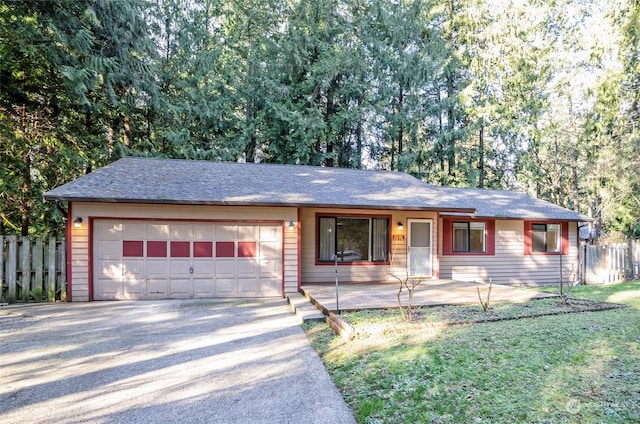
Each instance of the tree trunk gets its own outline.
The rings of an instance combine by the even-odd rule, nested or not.
[[[455,181],[456,171],[455,144],[454,129],[455,131],[455,116],[454,105],[452,104],[450,99],[454,97],[454,84],[453,77],[450,71],[447,75],[447,97],[450,104],[447,111],[447,134],[448,140],[447,151],[448,173],[451,180]]]
[[[398,143],[397,166],[397,170],[403,171],[400,161],[401,161],[401,156],[403,152],[404,123],[404,119],[402,115],[404,104],[404,90],[401,82],[399,89],[398,106],[398,110],[397,112],[400,116],[398,134]]]
[[[253,95],[254,90],[252,86],[255,78],[255,72],[252,55],[253,51],[253,32],[252,34],[253,22],[249,16],[246,29],[248,42],[247,59],[247,72],[249,91],[245,103],[245,130],[248,134],[248,141],[245,147],[245,157],[247,162],[255,162],[255,156],[257,144],[253,122],[254,118]]]
[[[31,183],[31,149],[29,149],[25,155],[24,160],[24,166],[22,192],[21,219],[21,236],[28,236],[29,234],[31,203],[30,191]]]
[[[360,119],[357,124],[356,135],[356,153],[357,157],[356,160],[357,169],[362,169],[362,133],[363,129],[362,126],[362,122]]]
[[[248,133],[248,141],[245,147],[245,158],[246,162],[255,162],[255,155],[257,144],[255,134],[253,130],[253,112],[252,101],[248,98],[245,105],[245,128]]]
[[[123,134],[123,144],[128,147],[130,147],[131,133],[130,115],[127,111],[124,116],[123,129],[124,129]]]
[[[336,139],[336,135],[332,129],[332,122],[334,117],[337,113],[337,108],[335,102],[335,94],[337,81],[335,77],[328,86],[326,97],[326,109],[325,113],[326,137],[326,154],[325,165],[328,167],[333,167],[340,163],[340,160],[336,161],[336,151],[340,150],[335,148]]]
[[[482,123],[479,132],[479,157],[478,161],[479,177],[479,188],[485,188],[485,179],[484,156],[484,126]]]

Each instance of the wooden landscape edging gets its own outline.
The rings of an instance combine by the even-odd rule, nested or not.
[[[349,324],[330,311],[326,317],[326,323],[340,336],[346,341],[349,341],[355,338],[355,329]]]

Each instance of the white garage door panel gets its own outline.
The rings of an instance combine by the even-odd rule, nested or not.
[[[236,275],[236,261],[231,259],[217,259],[215,266],[216,270],[215,274],[216,278],[231,278]]]
[[[277,296],[281,294],[282,278],[282,226],[271,224],[154,221],[134,220],[94,220],[94,298],[98,300],[125,299],[210,297],[246,297]],[[161,246],[166,242],[166,253]]]
[[[120,286],[116,280],[112,279],[102,278],[97,281],[97,291],[96,295],[100,298],[105,298],[118,299],[120,294],[119,292]]]
[[[220,241],[235,241],[237,238],[237,225],[216,225],[215,230],[215,240]]]
[[[184,296],[189,297],[193,294],[193,281],[190,279],[177,279],[173,278],[170,281],[170,285],[171,295],[177,295],[179,298]]]
[[[178,260],[174,259],[170,261],[170,275],[171,279],[178,278],[189,278],[192,273],[190,270],[192,269],[190,260],[186,259],[182,259]]]
[[[237,264],[237,274],[239,278],[246,277],[257,277],[259,274],[259,265],[256,259],[252,258],[253,259],[238,259]]]
[[[238,278],[238,294],[243,294],[248,293],[250,294],[259,292],[259,278]]]
[[[100,240],[121,240],[122,238],[123,225],[120,223],[115,223],[102,221],[98,221],[94,227],[98,235]]]
[[[278,226],[259,226],[259,240],[264,241],[280,241],[281,237],[281,233],[282,229]]]
[[[193,225],[193,236],[194,240],[199,241],[210,241],[215,239],[214,235],[215,233],[215,226],[211,224],[207,223],[197,223]]]
[[[268,259],[262,259],[260,262],[260,277],[272,278],[276,278],[280,277],[282,273],[281,270],[281,264],[280,260]]]
[[[119,259],[122,255],[122,242],[119,240],[101,240],[99,243],[99,249],[102,254],[102,258],[106,259],[108,258]]]
[[[99,271],[102,278],[108,278],[112,279],[117,280],[121,279],[123,275],[122,270],[122,264],[120,260],[112,259],[97,260],[97,267]]]
[[[259,245],[260,253],[261,253],[260,257],[264,259],[280,259],[280,246],[278,242],[272,241],[267,242],[261,242]]]
[[[146,298],[163,298],[168,297],[167,289],[168,283],[168,279],[164,278],[163,279],[147,278],[146,281],[147,282],[146,287]]]
[[[125,298],[130,299],[136,299],[145,297],[145,292],[146,286],[144,278],[137,278],[133,276],[126,276],[124,279],[124,284],[123,286]]]
[[[254,226],[255,225],[250,226],[246,225],[239,225],[238,228],[237,239],[240,241],[253,241],[258,240],[259,235],[258,234],[258,227]]]
[[[122,259],[122,274],[125,276],[136,276],[140,278],[144,278],[145,270],[145,261],[140,259]]]
[[[171,240],[180,240],[184,241],[193,239],[193,224],[171,224]]]
[[[150,240],[169,240],[169,224],[147,224],[146,231],[146,238]]]
[[[281,280],[277,278],[260,278],[260,291],[266,295],[271,295],[276,296],[281,293]]]
[[[123,235],[124,239],[142,239],[146,238],[146,224],[142,221],[129,221],[122,224],[117,223],[113,224],[114,228],[120,227]]]
[[[211,260],[193,259],[193,277],[201,279],[206,277],[209,278],[213,275],[214,269],[214,262]]]
[[[237,293],[237,279],[215,279],[215,294],[224,296],[233,295]]]
[[[214,279],[199,279],[195,278],[197,279],[193,279],[193,288],[195,297],[212,297],[215,293]]]
[[[169,267],[167,259],[146,259],[146,278],[161,278],[166,279],[169,275]]]

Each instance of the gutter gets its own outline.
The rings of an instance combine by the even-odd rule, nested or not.
[[[184,200],[158,199],[127,199],[105,198],[50,196],[45,194],[43,199],[47,200],[76,202],[116,203],[139,204],[191,205],[214,206],[243,206],[266,207],[287,207],[310,208],[331,208],[354,209],[398,210],[432,211],[437,212],[476,214],[476,208],[447,207],[422,207],[418,205],[382,205],[360,204],[338,204],[316,203],[300,203],[294,202],[290,203],[270,202],[244,202],[222,201]]]

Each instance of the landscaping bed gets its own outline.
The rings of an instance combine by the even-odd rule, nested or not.
[[[580,312],[601,311],[627,307],[623,304],[583,299],[570,299],[564,303],[559,297],[535,299],[529,302],[518,303],[502,302],[491,305],[486,311],[479,305],[462,305],[423,307],[412,308],[412,321],[408,322],[402,318],[402,315],[398,309],[363,310],[343,313],[339,317],[354,328],[356,334],[361,336],[374,332],[385,331],[406,330],[423,326],[443,326],[501,321]]]

